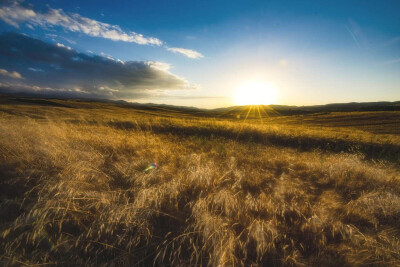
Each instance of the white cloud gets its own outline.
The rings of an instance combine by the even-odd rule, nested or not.
[[[169,71],[171,66],[170,65],[170,64],[162,62],[154,61],[147,61],[146,64],[151,67],[155,69],[160,70],[166,72],[168,72]]]
[[[27,27],[32,29],[39,26],[43,28],[61,27],[66,30],[73,32],[80,32],[95,37],[99,37],[115,41],[119,41],[135,43],[142,45],[151,45],[162,46],[163,42],[159,39],[154,37],[146,37],[141,34],[134,32],[128,32],[124,31],[117,25],[113,25],[88,18],[76,13],[66,13],[61,9],[57,9],[49,8],[47,12],[41,13],[27,7],[22,6],[17,2],[12,3],[14,4],[0,7],[0,19],[13,26],[19,28],[20,24],[25,23]],[[168,47],[164,45],[164,48],[171,52],[178,53],[190,58],[196,59],[203,58],[202,54],[194,50],[182,48]],[[55,40],[56,35],[50,34],[45,35],[51,37]],[[71,43],[75,43],[68,39],[64,38]]]
[[[69,50],[73,49],[72,48],[61,43],[59,43],[55,44],[59,47],[61,47],[65,48]]]
[[[19,28],[19,24],[26,22],[30,25],[48,27],[59,26],[67,30],[74,32],[81,32],[93,37],[101,37],[117,41],[131,42],[146,45],[155,45],[159,46],[162,45],[162,41],[153,37],[146,37],[141,34],[133,32],[125,32],[117,25],[112,25],[94,20],[75,13],[66,14],[62,9],[55,9],[49,8],[48,13],[40,13],[28,8],[22,6],[18,3],[15,3],[10,6],[4,6],[0,8],[0,19],[13,26]]]
[[[0,18],[6,22],[7,23],[14,26],[15,27],[19,28],[19,23],[23,21],[27,21],[36,17],[36,13],[32,10],[24,8],[17,3],[15,3],[11,6],[5,6],[1,8],[0,9]]]
[[[11,78],[18,79],[22,79],[24,78],[20,75],[21,74],[15,71],[11,72],[10,72],[5,69],[0,69],[0,75],[6,76]]]
[[[114,58],[110,55],[103,52],[100,52],[100,55],[103,57],[114,61]]]
[[[181,48],[169,47],[168,46],[167,50],[175,53],[179,53],[184,55],[190,58],[197,59],[205,57],[200,53],[196,51],[188,49]]]

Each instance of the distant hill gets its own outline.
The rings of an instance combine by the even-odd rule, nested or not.
[[[186,106],[177,106],[164,104],[144,103],[134,103],[121,100],[93,99],[62,99],[53,97],[46,97],[23,93],[15,94],[0,94],[0,104],[15,103],[53,106],[64,107],[78,107],[80,102],[107,103],[125,107],[150,111],[160,111],[160,110],[207,117],[229,117],[242,118],[247,116],[252,117],[257,117],[259,113],[262,116],[284,116],[309,114],[318,113],[341,112],[380,111],[400,111],[400,101],[390,102],[385,101],[375,102],[362,102],[340,103],[335,103],[323,105],[301,106],[276,105],[240,106],[233,106],[224,108],[208,109],[204,109]],[[68,105],[71,100],[75,100],[73,105]]]
[[[296,115],[317,113],[330,112],[344,112],[367,111],[400,111],[400,101],[390,102],[383,101],[379,102],[362,102],[340,103],[335,103],[323,105],[303,106],[274,105],[260,105],[259,108],[264,110],[272,116],[275,115]],[[222,108],[215,109],[212,111],[219,112],[225,112],[232,115],[239,112],[243,110],[249,110],[251,106],[232,106],[234,107]]]

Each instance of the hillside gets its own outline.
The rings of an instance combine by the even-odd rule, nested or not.
[[[233,108],[225,110],[208,110],[168,106],[4,96],[0,99],[0,246],[1,264],[8,266],[32,265],[173,266],[400,266],[400,111],[362,111],[359,106],[347,110],[310,108],[314,113],[287,115],[276,107],[261,107],[267,111],[263,114],[260,106]]]

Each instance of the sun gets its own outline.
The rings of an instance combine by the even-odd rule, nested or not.
[[[277,92],[272,86],[267,83],[263,81],[251,81],[245,83],[241,85],[236,89],[235,96],[235,102],[239,105],[253,105],[272,104],[276,104],[277,100]]]

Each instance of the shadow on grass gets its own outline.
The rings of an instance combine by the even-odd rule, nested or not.
[[[398,164],[400,161],[400,146],[392,144],[383,144],[331,138],[324,137],[296,136],[275,132],[264,132],[251,129],[238,130],[226,129],[220,127],[212,128],[197,126],[171,125],[159,125],[155,124],[145,129],[158,134],[173,134],[179,136],[196,136],[208,138],[221,137],[230,140],[235,140],[241,142],[253,142],[258,144],[271,145],[298,149],[301,151],[311,151],[317,149],[337,153],[343,152],[352,153],[361,153],[369,160],[373,159],[380,160],[384,160]],[[114,121],[106,123],[109,126],[117,129],[128,130],[139,130],[138,125],[132,122],[124,121]]]

